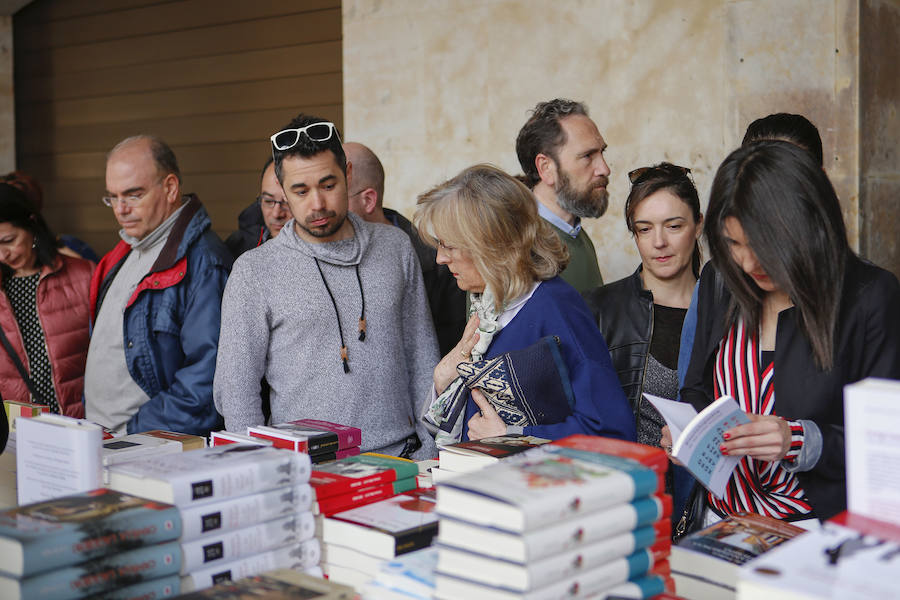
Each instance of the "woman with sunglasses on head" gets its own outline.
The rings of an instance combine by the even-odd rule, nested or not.
[[[49,406],[52,412],[80,418],[85,415],[82,400],[84,371],[89,339],[89,285],[93,265],[89,261],[61,254],[58,250],[56,238],[26,196],[12,185],[0,184],[0,267],[4,293],[0,298],[0,387],[0,395],[5,400],[32,401]]]
[[[533,193],[519,181],[491,165],[475,165],[419,197],[414,221],[423,239],[437,248],[437,263],[447,265],[461,289],[469,292],[472,316],[459,344],[442,359],[434,370],[434,391],[442,397],[459,384],[457,366],[463,362],[493,358],[530,347],[549,336],[555,336],[574,400],[570,406],[557,406],[566,402],[562,394],[554,405],[568,415],[554,420],[522,426],[508,425],[477,389],[469,395],[463,388],[465,406],[460,423],[462,439],[477,439],[513,433],[556,439],[578,432],[634,440],[634,423],[610,361],[607,347],[580,295],[558,275],[568,262],[568,251],[554,232],[539,215]],[[530,388],[534,375],[523,369],[520,388]]]
[[[628,174],[633,186],[625,203],[625,222],[635,241],[642,262],[631,276],[587,292],[585,297],[609,346],[613,363],[636,418],[638,442],[659,447],[663,419],[652,405],[642,397],[643,392],[671,399],[678,396],[677,362],[682,326],[700,269],[701,257],[698,239],[702,230],[702,217],[697,190],[689,177],[689,169],[664,162],[654,166],[637,169]]]
[[[742,457],[721,500],[708,494],[707,522],[744,510],[790,521],[830,518],[847,507],[843,426],[843,386],[869,376],[900,378],[900,287],[895,276],[857,257],[848,245],[840,204],[828,177],[809,152],[783,140],[751,143],[731,153],[718,169],[712,187],[705,228],[712,258],[701,279],[698,294],[698,323],[691,360],[681,395],[699,411],[721,395],[733,396],[752,422],[725,431],[720,449],[723,454]]]

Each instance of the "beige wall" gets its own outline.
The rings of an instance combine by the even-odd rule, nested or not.
[[[858,245],[858,70],[859,3],[848,0],[694,0],[690,2],[595,0],[425,0],[414,3],[397,0],[343,0],[345,138],[369,144],[383,160],[387,173],[386,204],[411,216],[417,194],[475,162],[490,161],[512,172],[521,172],[514,153],[514,138],[535,102],[559,96],[584,100],[609,145],[611,208],[605,217],[587,223],[607,282],[628,275],[640,261],[621,216],[628,189],[626,173],[633,168],[665,160],[692,167],[704,204],[715,169],[728,152],[739,144],[747,123],[760,116],[779,111],[802,113],[818,125],[824,140],[826,165],[844,205],[852,243]]]

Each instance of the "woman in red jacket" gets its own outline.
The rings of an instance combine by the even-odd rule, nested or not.
[[[31,401],[47,405],[52,412],[80,418],[85,414],[82,399],[84,369],[89,340],[89,283],[93,266],[89,261],[62,255],[58,252],[56,239],[41,216],[22,192],[11,185],[0,184],[0,272],[4,294],[0,294],[0,396],[6,400]]]

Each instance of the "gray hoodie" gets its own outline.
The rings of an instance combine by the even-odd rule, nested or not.
[[[243,432],[247,426],[263,424],[259,382],[264,375],[271,387],[272,423],[279,423],[302,418],[315,418],[358,427],[362,430],[362,450],[398,454],[406,437],[417,430],[423,446],[414,459],[436,456],[433,440],[417,419],[432,385],[432,371],[439,358],[437,344],[423,286],[421,270],[408,237],[396,227],[365,222],[350,213],[355,235],[348,240],[311,244],[296,236],[292,221],[286,224],[279,236],[240,256],[234,266],[223,296],[221,331],[214,384],[214,399],[229,431]],[[337,314],[322,279],[323,275],[336,303],[348,352],[349,373],[344,373]],[[359,341],[359,322],[363,298],[365,302],[366,340]],[[355,276],[358,264],[361,288]]]

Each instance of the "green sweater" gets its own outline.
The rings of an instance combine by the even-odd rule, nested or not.
[[[603,285],[603,281],[600,271],[594,246],[590,238],[584,230],[580,230],[575,239],[554,225],[548,222],[569,250],[570,256],[570,262],[560,276],[580,293],[582,293]]]

